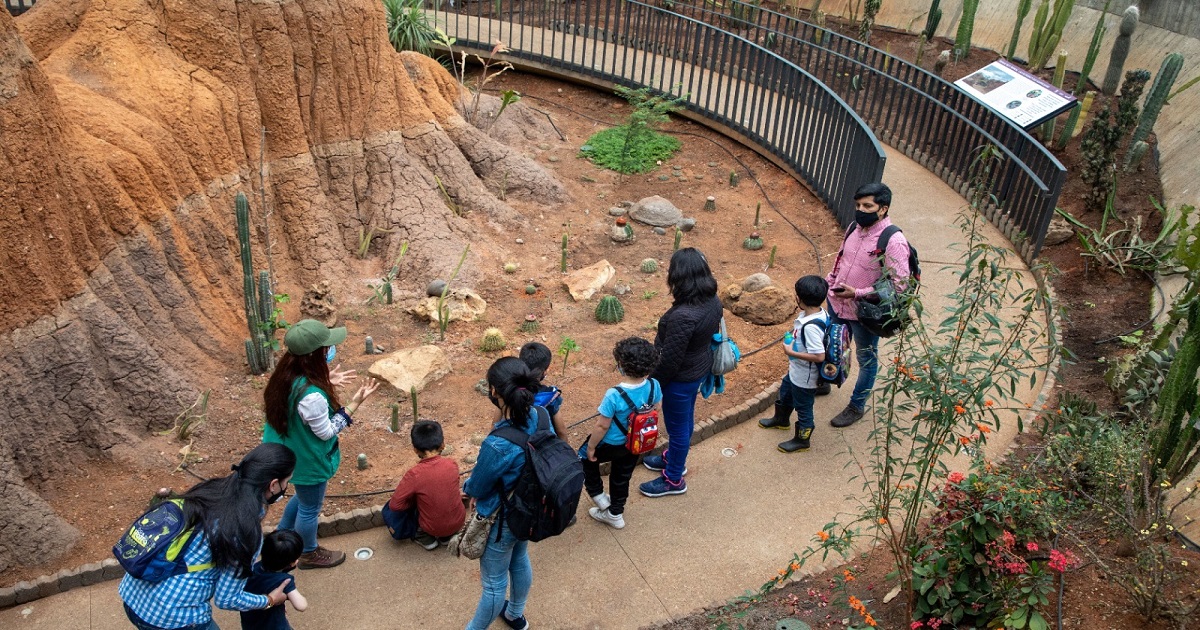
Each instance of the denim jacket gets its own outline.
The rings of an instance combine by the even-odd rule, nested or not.
[[[512,491],[525,462],[524,452],[522,447],[498,436],[490,435],[482,442],[476,464],[464,486],[464,493],[476,499],[476,510],[480,516],[490,516],[499,508],[501,496],[499,485],[506,494]],[[536,431],[538,419],[535,407],[531,408],[527,421],[526,432],[531,435]],[[502,419],[493,426],[497,428],[513,425],[508,419]],[[549,430],[553,433],[552,425]]]

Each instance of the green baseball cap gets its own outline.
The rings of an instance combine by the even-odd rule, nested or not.
[[[337,345],[344,341],[347,336],[347,329],[343,327],[330,329],[320,322],[312,319],[305,319],[296,323],[288,329],[284,337],[284,343],[288,352],[294,355],[306,355],[323,347]]]

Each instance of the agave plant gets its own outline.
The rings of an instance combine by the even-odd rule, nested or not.
[[[438,40],[438,30],[433,19],[425,12],[423,0],[382,0],[385,8],[389,41],[397,51],[412,51],[431,56],[434,42]]]

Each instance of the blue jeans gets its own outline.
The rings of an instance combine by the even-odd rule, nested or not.
[[[486,630],[500,614],[505,602],[511,576],[511,596],[507,597],[508,605],[506,612],[509,617],[516,618],[523,616],[527,598],[531,589],[533,574],[528,552],[528,541],[518,541],[509,528],[497,519],[491,530],[486,548],[480,562],[482,590],[481,597],[474,616],[467,626],[467,630]],[[497,527],[502,529],[500,540],[496,541]]]
[[[690,382],[669,381],[662,383],[662,416],[669,438],[668,447],[663,454],[665,465],[664,476],[673,483],[679,483],[682,479],[694,427],[695,402],[703,379]]]
[[[785,406],[795,409],[797,414],[797,428],[802,429],[811,429],[815,427],[814,418],[815,388],[802,388],[793,384],[786,373],[781,381],[777,402]]]
[[[205,623],[199,624],[193,624],[174,629],[165,629],[145,622],[125,603],[124,609],[127,616],[130,621],[137,630],[220,630],[215,621],[211,620]]]
[[[830,309],[829,314],[831,322],[849,325],[856,351],[856,358],[858,365],[858,377],[849,404],[857,410],[862,411],[866,410],[866,404],[875,383],[878,367],[877,353],[879,337],[868,330],[856,320],[848,320],[840,318]]]
[[[316,485],[293,485],[295,493],[286,506],[277,528],[281,530],[292,530],[297,532],[303,540],[303,554],[315,551],[318,545],[317,539],[318,519],[322,509],[327,485],[327,481]]]

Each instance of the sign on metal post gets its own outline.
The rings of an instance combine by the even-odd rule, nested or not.
[[[1008,61],[1000,59],[959,80],[954,83],[972,97],[1027,130],[1035,127],[1069,110],[1076,105],[1077,98]]]

